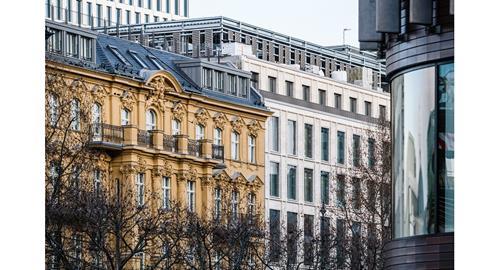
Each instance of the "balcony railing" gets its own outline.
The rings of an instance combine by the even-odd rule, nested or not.
[[[142,130],[138,130],[137,137],[137,143],[139,146],[150,147],[148,148],[153,148],[153,135],[151,132]]]
[[[163,138],[163,146],[164,150],[172,152],[178,152],[178,141],[176,137],[172,135],[164,135]]]
[[[220,160],[224,160],[224,146],[222,145],[218,145],[212,144],[212,158],[215,159]]]
[[[189,155],[196,156],[198,157],[201,156],[201,142],[198,140],[196,140],[188,139],[188,151]]]
[[[122,145],[123,141],[123,131],[122,127],[107,124],[99,123],[92,123],[91,129],[90,142],[94,144],[105,144]]]

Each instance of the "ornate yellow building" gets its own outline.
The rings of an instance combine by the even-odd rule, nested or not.
[[[150,203],[158,207],[169,207],[170,201],[176,201],[203,216],[213,213],[218,200],[229,200],[233,212],[247,209],[262,214],[264,210],[264,146],[265,122],[270,113],[263,104],[261,96],[249,85],[250,74],[227,65],[192,59],[145,47],[139,44],[47,21],[47,29],[51,34],[46,41],[46,75],[47,87],[67,89],[76,106],[91,106],[90,147],[101,151],[102,155],[94,174],[94,182],[112,189],[129,187],[135,190],[137,202],[141,204],[147,201],[146,194],[159,194],[158,199]]]

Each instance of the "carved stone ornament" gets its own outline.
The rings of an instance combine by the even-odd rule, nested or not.
[[[164,100],[162,100],[156,97],[157,96],[151,96],[153,97],[148,97],[146,101],[146,106],[147,108],[151,107],[155,107],[161,111],[162,113],[164,110]]]
[[[64,90],[67,86],[66,82],[62,75],[58,74],[48,74],[47,73],[45,82],[46,84],[46,89],[47,89],[53,92],[58,93]]]
[[[198,173],[196,169],[191,165],[189,165],[187,172],[187,179],[191,181],[195,181],[197,179],[198,175]]]
[[[105,98],[109,95],[108,94],[104,87],[101,85],[94,85],[91,92],[93,97],[94,101],[102,105],[104,105]]]
[[[100,171],[107,172],[109,171],[109,163],[111,159],[108,155],[102,153],[102,154],[99,155],[96,161],[96,166]]]
[[[139,156],[138,161],[136,168],[136,171],[139,173],[144,173],[147,169],[147,163],[141,156],[140,158]]]
[[[75,79],[70,83],[69,88],[72,92],[87,91],[87,86],[86,88],[85,84],[82,79]]]
[[[213,117],[213,118],[215,125],[216,128],[224,129],[225,126],[228,121],[228,120],[225,114],[220,112]]]
[[[172,109],[173,117],[176,119],[180,121],[182,121],[183,117],[186,115],[187,111],[185,107],[182,103],[178,102],[176,102]]]
[[[237,116],[233,118],[231,122],[232,128],[235,132],[240,133],[241,133],[242,129],[245,125],[245,124],[244,120],[240,117],[237,117]]]
[[[215,176],[216,181],[222,183],[226,183],[231,182],[231,177],[227,174],[225,170],[223,170],[223,171]]]
[[[133,164],[125,164],[120,167],[120,172],[125,176],[127,176],[132,175],[137,173],[136,166]]]
[[[213,183],[214,182],[212,177],[210,176],[203,176],[205,177],[201,177],[201,182],[202,186],[208,187],[212,185]]]
[[[204,126],[206,125],[207,121],[208,120],[210,116],[207,110],[203,108],[201,108],[195,113],[195,117],[198,123]]]
[[[165,162],[165,166],[164,164],[162,171],[163,176],[170,177],[173,175],[173,167],[169,162]]]
[[[258,134],[258,131],[262,129],[261,125],[260,124],[257,120],[253,120],[248,126],[249,134],[255,136],[255,138]]]
[[[148,85],[152,87],[153,89],[149,94],[149,98],[150,96],[154,97],[158,97],[158,99],[163,100],[165,91],[166,91],[165,80],[162,76],[157,76],[150,81]]]
[[[121,97],[121,101],[123,106],[124,107],[131,111],[133,110],[133,107],[135,103],[135,99],[132,93],[129,92],[124,90]]]
[[[152,176],[155,177],[159,177],[163,176],[162,169],[162,167],[160,166],[154,166],[152,170]]]

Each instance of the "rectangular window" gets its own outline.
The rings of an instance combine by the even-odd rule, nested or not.
[[[252,76],[251,77],[251,86],[256,89],[258,89],[259,81],[259,73],[253,72],[251,72]]]
[[[184,17],[188,17],[188,0],[184,0],[183,10],[184,12]]]
[[[352,159],[353,163],[353,166],[358,167],[360,166],[361,158],[361,147],[360,136],[354,134],[353,137],[353,143],[352,147],[353,155]]]
[[[305,214],[304,217],[304,230],[303,228],[304,236],[304,264],[307,265],[311,265],[313,264],[314,256],[314,245],[313,241],[314,233],[314,216],[312,215]]]
[[[296,264],[297,250],[297,240],[298,236],[297,223],[297,213],[289,212],[287,212],[287,265],[291,265]]]
[[[287,193],[288,199],[292,200],[296,200],[296,193],[297,195],[296,188],[296,166],[288,165],[287,168]]]
[[[288,154],[292,155],[296,155],[297,150],[296,147],[297,142],[296,138],[296,121],[290,120],[288,120],[288,131],[287,142],[288,148],[287,146]]]
[[[344,207],[345,205],[345,176],[343,175],[337,175],[337,187],[336,192],[337,206],[340,207]]]
[[[327,105],[326,98],[326,90],[319,89],[318,91],[319,95],[319,104],[325,106]]]
[[[52,7],[50,0],[46,0],[46,8],[45,6],[46,10],[45,8],[46,13],[46,17],[49,18],[51,17],[51,5]]]
[[[181,125],[179,121],[175,119],[173,120],[172,121],[172,135],[180,135],[181,131]]]
[[[239,160],[239,139],[240,135],[238,133],[234,132],[232,132],[231,135],[231,158],[234,160]]]
[[[352,236],[351,259],[351,263],[354,265],[360,265],[361,263],[361,254],[362,250],[361,239],[361,223],[359,222],[353,222],[352,225]]]
[[[139,7],[143,7],[143,0],[138,0],[137,4],[138,6]]]
[[[327,257],[330,249],[330,241],[331,237],[330,232],[330,218],[328,217],[321,217],[320,230],[321,240],[321,247],[320,245],[321,251],[321,256],[323,257]],[[323,269],[327,269],[324,267],[320,268]]]
[[[276,93],[276,78],[274,77],[268,76],[269,86],[269,91],[273,93]]]
[[[304,171],[304,200],[307,202],[313,202],[313,170],[311,169],[305,168]]]
[[[93,3],[87,2],[87,25],[92,26],[93,22],[92,8],[92,4]]]
[[[238,212],[239,196],[239,192],[237,191],[232,191],[231,204],[232,217],[235,221],[238,217]]]
[[[330,204],[329,203],[329,173],[327,172],[322,171],[321,174],[321,189],[322,203],[326,205]]]
[[[188,211],[192,212],[195,211],[195,182],[191,181],[187,181],[187,203]]]
[[[359,178],[353,177],[352,180],[352,198],[353,208],[356,209],[360,209],[361,203],[361,183]]]
[[[222,138],[222,130],[219,128],[215,128],[214,131],[214,145],[223,145]]]
[[[102,25],[103,16],[102,11],[102,5],[98,4],[96,5],[97,7],[97,27],[101,27]]]
[[[357,99],[355,98],[350,97],[350,111],[354,113],[358,112],[357,111]]]
[[[152,9],[152,0],[147,0],[148,6],[147,4],[148,8],[148,9]]]
[[[310,87],[305,85],[302,85],[303,99],[304,101],[308,101],[309,103],[310,99]]]
[[[280,211],[278,210],[270,209],[269,212],[269,235],[270,233],[269,250],[270,260],[273,262],[278,262],[280,258],[280,254],[281,248],[283,245],[281,243],[281,230],[280,215]]]
[[[321,152],[322,157],[322,161],[329,161],[329,129],[327,128],[321,128],[321,138],[322,154]]]
[[[369,138],[368,141],[368,165],[371,170],[375,165],[375,141],[373,138]]]
[[[163,180],[162,183],[162,206],[164,209],[170,209],[170,204],[171,196],[170,192],[171,188],[171,182],[169,177],[164,176],[162,180]]]
[[[248,80],[245,78],[239,77],[240,89],[240,96],[244,98],[248,97],[247,96],[247,92],[249,88]]]
[[[144,17],[144,23],[149,23],[149,14],[145,14]]]
[[[279,163],[275,162],[270,162],[270,196],[279,197]]]
[[[116,10],[116,24],[120,25],[122,24],[121,17],[121,10],[122,9],[118,8]]]
[[[379,105],[379,118],[383,120],[387,119],[386,118],[386,106],[382,105]]]
[[[337,243],[336,249],[336,253],[337,269],[343,269],[345,261],[345,223],[343,219],[337,219],[336,229],[337,239],[338,245]]]
[[[217,187],[214,191],[214,200],[215,206],[214,211],[214,215],[217,220],[220,219],[221,215],[221,205],[222,191],[221,189]]]
[[[136,24],[140,24],[141,23],[140,18],[141,20],[140,16],[140,13],[139,12],[135,12],[135,22]]]
[[[287,81],[285,81],[286,95],[290,97],[293,97],[294,96],[293,89],[293,82]]]
[[[72,22],[72,0],[68,0],[67,3],[67,16],[68,22]]]
[[[71,113],[70,111],[71,117],[71,125],[70,125],[73,130],[78,131],[80,130],[80,103],[78,99],[73,99],[71,105]]]
[[[248,215],[251,216],[255,215],[256,211],[255,213],[256,196],[253,192],[250,192],[248,195],[248,206],[247,212],[248,210]]]
[[[108,26],[112,26],[112,10],[110,6],[107,6],[107,22]]]
[[[166,0],[166,13],[170,13],[171,12],[170,7],[170,1],[172,0]]]
[[[174,3],[175,15],[179,15],[180,14],[179,11],[179,0],[174,0]]]
[[[232,95],[236,96],[237,94],[237,76],[232,75],[228,75],[229,81],[229,93]]]
[[[341,98],[342,98],[341,94],[334,94],[335,104],[335,108],[340,109],[342,109],[342,102]]]
[[[344,161],[345,155],[345,133],[341,131],[337,131],[337,163],[342,164],[344,164],[345,160]]]
[[[371,116],[371,102],[365,101],[365,115],[367,116]]]
[[[213,73],[214,77],[213,78],[213,88],[218,91],[223,92],[224,85],[223,84],[223,73],[215,70]]]
[[[73,57],[78,58],[78,35],[69,33],[66,33],[66,55],[70,57]]]
[[[156,0],[156,9],[157,11],[161,11],[161,0]]]
[[[82,23],[82,11],[83,13],[82,6],[82,1],[77,1],[77,21],[78,25],[81,25]]]
[[[145,175],[144,173],[141,173],[137,174],[136,180],[137,202],[137,206],[142,206],[144,205],[145,191]]]
[[[274,116],[273,115],[270,119],[270,137],[271,141],[270,146],[271,151],[275,151],[278,152],[279,150],[279,118]]]
[[[57,0],[57,9],[56,7],[57,12],[56,16],[58,20],[61,20],[62,18],[62,2],[61,0]]]
[[[130,18],[131,13],[130,10],[126,10],[126,23],[128,26],[131,22],[131,16]]]
[[[304,145],[305,157],[309,158],[313,158],[313,126],[309,124],[305,124],[304,127]]]
[[[85,37],[80,37],[80,59],[82,59],[92,61],[93,59],[93,39]]]
[[[248,152],[249,162],[251,163],[255,163],[256,161],[256,157],[255,159],[256,154],[255,137],[253,136],[248,136]]]

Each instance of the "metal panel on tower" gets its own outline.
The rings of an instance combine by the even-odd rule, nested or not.
[[[400,33],[400,0],[376,0],[376,31],[386,33]]]
[[[359,0],[359,42],[371,42],[382,41],[382,34],[375,31],[376,21],[376,0]]]
[[[409,22],[415,24],[429,25],[432,24],[433,6],[433,0],[410,0],[409,3]]]

